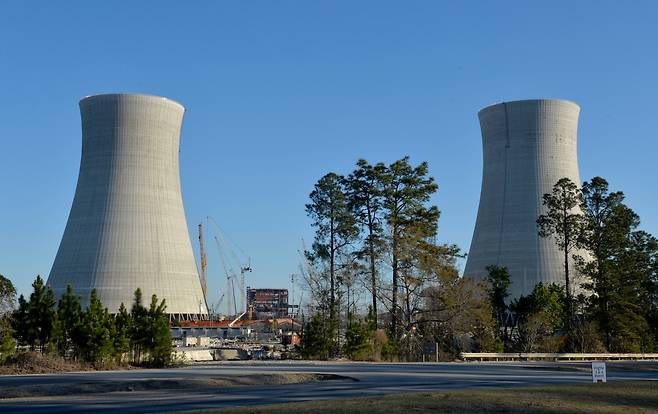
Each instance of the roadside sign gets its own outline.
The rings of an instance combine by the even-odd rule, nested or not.
[[[437,363],[439,362],[439,348],[438,343],[429,343],[429,342],[423,344],[423,362],[425,362],[425,356],[428,355],[434,355]]]
[[[423,354],[426,355],[433,355],[435,352],[435,343],[431,342],[427,342],[423,344]]]
[[[604,362],[592,362],[592,378],[594,383],[601,382],[605,383],[606,381],[607,383],[606,368],[606,363]]]

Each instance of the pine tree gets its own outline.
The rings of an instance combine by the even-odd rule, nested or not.
[[[313,252],[308,255],[312,259],[328,262],[329,272],[329,333],[332,338],[336,336],[338,327],[337,299],[338,285],[339,258],[358,235],[355,219],[350,208],[346,197],[345,182],[344,178],[334,173],[330,173],[319,179],[309,197],[311,201],[306,207],[307,214],[313,221],[312,225],[317,228],[313,245]]]
[[[352,360],[361,360],[366,359],[372,356],[372,338],[374,331],[370,329],[371,325],[363,322],[350,313],[348,316],[348,326],[345,335],[346,341],[344,351],[347,356]]]
[[[94,289],[91,292],[89,305],[82,314],[79,334],[77,338],[77,346],[85,360],[94,364],[105,364],[113,353],[112,340],[110,336],[111,322],[107,308],[104,308]]]
[[[170,332],[168,317],[166,313],[166,304],[164,299],[159,303],[156,295],[152,295],[151,302],[147,315],[148,325],[148,337],[149,339],[147,347],[149,354],[150,365],[160,367],[167,365],[171,362],[172,350],[172,340]]]
[[[304,327],[301,337],[300,352],[305,359],[325,359],[329,358],[331,349],[333,345],[333,338],[320,314],[316,314]]]
[[[543,194],[543,204],[547,211],[537,218],[538,232],[541,237],[554,237],[556,244],[563,254],[564,260],[565,289],[568,320],[567,329],[571,330],[575,317],[573,303],[573,293],[574,289],[570,265],[570,254],[576,249],[583,228],[584,218],[581,210],[582,194],[577,185],[567,178],[561,178],[554,186],[551,193]]]
[[[29,306],[28,302],[22,294],[18,297],[18,308],[13,313],[11,320],[12,327],[16,338],[19,345],[27,345],[34,349],[34,344],[36,336],[32,326],[29,322]]]
[[[381,177],[383,192],[383,212],[388,229],[388,242],[391,259],[392,279],[391,310],[391,330],[396,340],[401,337],[399,299],[401,260],[403,247],[402,243],[403,239],[413,232],[423,238],[430,238],[436,235],[439,216],[438,207],[426,205],[438,187],[433,178],[428,176],[428,164],[424,162],[414,168],[409,162],[408,156],[389,165]]]
[[[21,333],[26,343],[34,350],[37,346],[43,354],[49,349],[58,324],[57,317],[55,296],[53,291],[50,287],[46,287],[41,277],[38,275],[32,285],[33,291],[27,303],[19,303],[19,312],[25,312],[27,313],[18,317],[27,325],[25,331]]]
[[[509,273],[506,267],[491,265],[486,268],[488,272],[487,283],[488,281],[487,292],[493,311],[493,315],[497,323],[498,329],[503,329],[503,337],[504,341],[508,341],[508,333],[507,314],[509,308],[506,303],[506,299],[509,295],[509,288],[511,281]]]
[[[73,349],[75,356],[77,349],[73,346],[75,342],[74,338],[77,334],[80,327],[82,311],[79,297],[73,294],[72,286],[68,283],[66,292],[59,301],[57,314],[59,323],[58,348],[60,355],[65,357],[68,351]]]
[[[347,180],[348,197],[350,206],[354,213],[355,218],[358,224],[365,232],[365,240],[363,248],[356,252],[358,257],[366,259],[370,280],[371,303],[375,324],[377,325],[378,308],[377,303],[378,279],[377,264],[383,240],[382,211],[382,177],[387,168],[382,162],[373,166],[363,159],[357,161],[357,167]]]
[[[131,324],[129,329],[130,347],[132,355],[132,360],[134,364],[141,364],[143,354],[147,349],[149,339],[148,336],[148,310],[142,305],[142,294],[141,289],[137,288],[134,294],[134,301],[131,310]]]
[[[640,300],[640,307],[647,322],[650,328],[650,334],[653,338],[653,353],[658,349],[658,239],[650,234],[641,231],[634,234],[633,253],[635,255],[636,271],[643,275],[641,279],[642,286],[639,292]]]
[[[640,223],[639,216],[624,204],[624,195],[620,192],[610,192],[607,181],[600,177],[596,177],[583,184],[583,198],[582,207],[586,215],[586,225],[580,242],[590,253],[592,259],[581,264],[582,272],[588,276],[591,281],[585,286],[594,293],[590,298],[590,314],[603,332],[606,348],[612,352],[636,352],[651,349],[653,340],[649,336],[650,329],[645,316],[647,303],[643,303],[652,285],[651,278],[658,250],[658,242],[651,236],[637,229]]]
[[[131,316],[122,302],[117,314],[113,316],[111,335],[113,342],[114,360],[120,364],[123,362],[123,356],[130,351],[130,337],[129,337],[131,326]]]

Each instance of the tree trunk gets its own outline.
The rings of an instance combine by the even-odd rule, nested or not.
[[[377,309],[377,296],[376,263],[374,249],[374,243],[373,236],[371,230],[369,238],[369,244],[370,266],[371,279],[372,301],[372,308],[374,319],[374,323],[376,327],[377,325],[378,314]]]
[[[366,203],[368,222],[368,247],[369,251],[371,282],[372,304],[372,309],[375,327],[379,326],[378,325],[377,296],[376,264],[374,241],[374,228],[375,224],[369,200]]]
[[[335,283],[335,239],[334,224],[333,213],[330,220],[330,305],[330,314],[331,334],[334,334],[333,330],[336,328],[336,306]]]
[[[565,285],[567,306],[567,329],[568,333],[567,340],[567,346],[571,352],[573,348],[573,338],[574,316],[573,303],[572,299],[569,269],[569,249],[570,245],[569,240],[570,236],[567,219],[569,212],[564,205],[563,212],[563,226],[564,248]]]
[[[392,324],[391,323],[393,334],[396,340],[399,339],[398,324],[398,278],[398,268],[397,245],[397,232],[394,228],[393,233],[392,246],[392,304],[391,308]]]
[[[568,253],[569,251],[569,237],[570,237],[567,220],[568,216],[568,212],[565,206],[563,210],[563,223],[564,251],[565,280],[566,295],[569,308],[571,305],[571,297],[569,267]],[[571,312],[571,307],[568,311]]]
[[[411,299],[412,292],[411,292],[407,283],[405,283],[405,302],[406,314],[405,323],[408,328],[411,324],[412,320],[412,313],[410,301]]]

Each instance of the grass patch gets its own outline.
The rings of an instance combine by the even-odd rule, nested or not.
[[[30,352],[21,352],[11,357],[0,366],[0,375],[26,375],[56,373],[80,371],[95,371],[104,370],[133,369],[134,367],[127,365],[119,365],[111,363],[101,366],[91,364],[79,361],[68,360],[56,355],[47,355],[32,351]]]
[[[123,381],[119,380],[105,381],[82,382],[73,384],[57,385],[51,384],[0,388],[0,399],[41,397],[52,396],[70,396],[86,394],[96,394],[126,391],[181,390],[200,391],[198,390],[210,391],[228,387],[270,385],[296,384],[314,381],[337,380],[351,380],[351,378],[330,374],[283,373],[282,374],[242,375],[194,379],[148,379]]]
[[[385,396],[308,402],[234,408],[230,409],[203,411],[203,413],[242,414],[251,413],[274,414],[282,413],[309,414],[314,413],[339,414],[343,413],[366,414],[383,413],[387,414],[438,413],[464,414],[469,413],[487,414],[492,413],[510,413],[514,414],[539,413],[551,414],[566,413],[621,413],[625,414],[640,413],[658,413],[658,381],[629,381],[600,384],[558,385],[552,386],[469,390],[389,395]]]

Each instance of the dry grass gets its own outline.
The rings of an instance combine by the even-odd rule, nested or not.
[[[228,387],[241,386],[272,385],[295,384],[313,381],[340,379],[345,378],[328,374],[305,374],[285,373],[283,374],[244,375],[196,379],[152,379],[121,381],[122,380],[84,382],[62,385],[38,385],[0,388],[0,399],[41,397],[52,396],[69,396],[87,394],[97,394],[121,391],[183,390],[216,390]]]
[[[344,400],[333,400],[248,407],[220,410],[204,411],[204,413],[240,414],[253,413],[271,414],[284,413],[307,414],[342,414],[366,414],[383,413],[387,414],[438,413],[464,414],[469,413],[485,414],[502,413],[522,414],[531,413],[549,414],[574,413],[598,413],[607,414],[658,413],[658,381],[634,381],[632,382],[613,382],[602,384],[567,385],[505,389],[487,389],[391,395],[380,397],[357,398]]]
[[[81,371],[88,371],[118,369],[131,369],[126,365],[108,365],[100,367],[90,364],[77,361],[67,360],[58,356],[48,355],[44,355],[38,352],[22,352],[10,358],[10,359],[0,366],[0,375],[19,375],[42,374]]]

